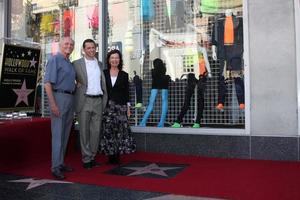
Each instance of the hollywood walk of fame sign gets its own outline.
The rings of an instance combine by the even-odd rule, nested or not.
[[[28,47],[9,44],[5,44],[3,49],[2,56],[2,62],[0,66],[0,110],[5,111],[33,110],[34,110],[36,91],[37,80],[39,72],[40,54],[41,50],[37,48],[32,48]]]

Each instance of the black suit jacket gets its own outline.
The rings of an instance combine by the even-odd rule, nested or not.
[[[108,96],[108,100],[112,100],[113,101],[117,104],[123,105],[127,104],[128,101],[129,103],[129,78],[128,73],[127,73],[123,71],[119,71],[115,85],[113,87],[112,84],[110,74],[108,69],[105,69],[104,72],[105,77],[106,81],[107,90]]]

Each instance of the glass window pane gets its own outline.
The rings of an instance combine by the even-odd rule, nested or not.
[[[20,40],[40,43],[42,50],[41,77],[43,77],[44,69],[43,69],[49,57],[54,54],[59,50],[59,42],[60,38],[68,36],[72,37],[75,42],[75,47],[70,59],[73,60],[80,58],[82,55],[82,44],[85,39],[90,38],[95,40],[98,45],[99,21],[99,9],[98,0],[81,1],[75,0],[12,0],[11,17],[12,17],[11,26],[11,37]],[[47,100],[44,105],[47,107]]]
[[[243,37],[242,0],[123,0],[108,0],[108,43],[109,49],[118,48],[122,51],[124,58],[124,68],[131,78],[131,102],[134,107],[133,111],[134,115],[131,119],[132,125],[151,126],[170,126],[177,127],[181,125],[188,127],[206,127],[244,127],[245,120],[244,115],[244,106],[243,59]],[[162,80],[164,76],[162,75],[158,78],[153,75],[153,61],[158,58],[164,62],[166,69],[166,74],[171,78],[168,87],[154,85],[155,79]],[[135,74],[142,80],[136,79]],[[156,89],[158,93],[155,97]]]

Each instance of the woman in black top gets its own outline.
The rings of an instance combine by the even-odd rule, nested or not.
[[[129,85],[128,74],[122,70],[123,64],[122,56],[119,50],[113,50],[108,53],[107,58],[107,68],[109,69],[104,70],[108,95],[108,103],[105,110],[103,117],[103,135],[102,139],[100,143],[100,148],[102,152],[109,156],[109,163],[114,164],[120,164],[119,155],[121,154],[134,152],[136,148],[129,125],[128,120],[129,115],[130,117],[129,100]]]
[[[158,58],[153,61],[154,70],[153,68],[152,71],[152,87],[148,105],[145,113],[142,120],[139,125],[143,127],[146,126],[146,122],[152,111],[158,91],[159,90],[161,90],[162,102],[162,110],[160,120],[158,126],[159,127],[164,127],[164,125],[166,118],[168,107],[168,89],[170,80],[170,76],[166,75],[166,67],[162,60]]]

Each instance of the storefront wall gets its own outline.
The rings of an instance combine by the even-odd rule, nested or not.
[[[297,80],[295,28],[294,1],[292,0],[283,1],[279,0],[268,0],[264,1],[256,0],[248,0],[249,12],[249,24],[250,66],[250,87],[251,115],[250,119],[251,123],[251,135],[259,135],[298,136],[297,106]]]
[[[246,110],[241,111],[237,102],[235,90],[230,89],[232,96],[227,97],[225,112],[215,110],[218,78],[218,70],[213,71],[213,75],[209,82],[208,91],[205,97],[206,107],[201,123],[206,127],[198,129],[192,128],[196,103],[195,99],[191,102],[192,108],[183,123],[185,128],[171,128],[184,100],[184,83],[178,91],[182,93],[180,98],[169,98],[170,103],[167,120],[165,124],[166,128],[156,128],[161,112],[159,96],[157,100],[157,106],[150,117],[146,127],[138,126],[146,109],[132,109],[134,116],[131,120],[139,149],[146,151],[194,154],[208,156],[286,160],[299,160],[299,152],[297,106],[297,79],[294,4],[293,0],[282,1],[278,0],[273,1],[243,0],[243,9],[239,13],[244,19],[244,65]],[[30,39],[25,34],[30,33],[34,42],[40,42],[44,53],[44,62],[52,52],[52,45],[57,36],[62,37],[66,32],[75,39],[76,47],[71,59],[75,59],[81,56],[81,43],[86,38],[93,38],[99,42],[100,51],[108,45],[108,49],[121,47],[124,51],[125,69],[132,79],[134,69],[144,80],[143,104],[147,106],[151,88],[151,78],[150,71],[153,58],[150,54],[142,54],[141,47],[151,44],[151,31],[144,29],[150,27],[163,32],[164,36],[160,39],[177,43],[175,48],[181,48],[183,43],[179,40],[184,39],[184,43],[194,45],[185,39],[194,38],[189,32],[184,32],[185,37],[181,34],[170,35],[178,29],[172,29],[172,24],[166,31],[152,22],[141,23],[141,14],[137,6],[135,11],[138,15],[128,9],[142,1],[115,1],[111,0],[103,7],[103,1],[90,2],[86,5],[85,1],[63,1],[67,3],[78,3],[78,5],[62,6],[55,1],[50,9],[49,1],[42,7],[32,7],[36,22],[39,27],[43,17],[50,13],[43,21],[44,25],[50,17],[52,22],[54,17],[61,22],[56,32],[54,26],[50,29],[31,29],[19,25],[27,24],[26,11],[19,17],[21,11],[14,7],[11,14],[12,20],[11,36],[26,40]],[[107,6],[108,16],[115,16],[114,20],[107,22],[107,17],[102,18],[107,26],[102,22],[100,14],[99,24],[91,21],[97,6],[99,14],[103,12]],[[212,50],[210,44],[203,43],[207,45],[207,53],[212,66],[219,66],[218,61],[212,61]],[[168,14],[177,7],[169,3],[174,1],[158,1],[168,4],[170,9],[161,8],[162,14]],[[151,54],[155,56],[168,53],[165,48],[174,48],[174,43],[172,43]],[[167,68],[174,83],[182,74],[177,74],[171,68]],[[189,59],[194,61],[194,56],[188,57],[194,50],[187,48],[183,52],[187,54],[187,64],[191,66]],[[211,22],[203,26],[202,22],[189,18],[185,18],[186,22],[199,23],[199,27],[211,26]],[[70,10],[78,13],[71,17],[76,26],[67,23],[63,20],[71,16]],[[132,106],[136,105],[135,93],[134,88],[131,92]],[[169,15],[170,19],[182,24],[182,19]],[[160,17],[155,19],[157,23],[166,22]],[[103,30],[108,31],[108,38],[104,37]],[[211,40],[211,31],[210,36],[199,41]],[[141,34],[146,35],[146,40],[141,40]],[[191,72],[189,67],[185,67],[186,72]],[[119,11],[120,16],[111,14]],[[24,12],[26,5],[21,3]],[[187,2],[199,3],[200,0]],[[163,61],[167,60],[166,56],[162,56]],[[14,5],[19,2],[23,1],[15,0]],[[141,55],[146,57],[142,62]],[[104,54],[100,53],[100,61]],[[230,128],[233,124],[237,129]],[[191,6],[189,12],[194,12]],[[175,60],[168,61],[169,65]],[[124,3],[131,4],[124,7]],[[126,19],[125,24],[121,22]],[[178,7],[178,12],[182,13]],[[120,21],[121,26],[117,26]],[[161,4],[156,6],[165,6]],[[172,54],[176,54],[175,50]]]
[[[0,30],[0,38],[4,37],[4,29],[5,25],[4,20],[4,12],[5,14],[4,9],[4,0],[0,0],[0,25],[1,23]]]

